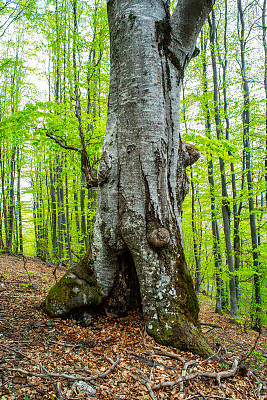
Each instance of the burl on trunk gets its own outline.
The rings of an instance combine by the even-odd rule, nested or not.
[[[160,343],[173,346],[205,356],[213,354],[203,339],[198,324],[199,307],[192,280],[187,270],[182,244],[182,229],[181,216],[183,200],[188,191],[188,181],[185,168],[197,160],[200,155],[194,146],[182,144],[180,136],[179,106],[181,85],[186,66],[197,51],[195,47],[197,37],[212,6],[212,2],[205,0],[180,0],[171,17],[169,0],[110,0],[107,2],[110,34],[110,50],[111,56],[109,101],[106,134],[98,174],[98,206],[93,238],[90,251],[80,263],[72,269],[51,289],[46,301],[46,311],[53,316],[64,315],[72,309],[82,306],[96,307],[108,299],[111,305],[114,293],[120,291],[126,301],[138,300],[139,292],[147,332]]]

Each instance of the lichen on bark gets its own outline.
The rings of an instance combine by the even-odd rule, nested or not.
[[[188,191],[188,180],[185,168],[195,162],[199,155],[197,149],[183,144],[180,135],[179,100],[181,81],[184,71],[194,52],[197,35],[208,12],[203,0],[182,0],[177,3],[178,11],[170,18],[168,0],[113,0],[108,2],[111,59],[109,103],[106,133],[99,170],[98,206],[91,253],[75,268],[66,274],[50,292],[46,304],[57,310],[66,300],[71,308],[77,304],[95,306],[120,292],[123,286],[129,294],[126,282],[134,285],[136,292],[140,291],[144,320],[147,330],[158,342],[207,356],[213,353],[203,339],[198,324],[198,304],[191,278],[187,270],[182,245],[182,203]],[[195,18],[199,7],[200,19],[195,19],[195,28],[184,45],[177,40],[183,36],[186,20],[174,20],[176,15],[181,16],[184,3],[188,3],[184,9],[190,10],[190,1],[196,9]],[[129,274],[130,279],[119,279],[122,273]],[[179,23],[183,25],[181,29],[176,28]]]

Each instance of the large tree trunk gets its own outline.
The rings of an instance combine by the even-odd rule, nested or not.
[[[99,185],[97,214],[91,251],[80,265],[63,277],[56,287],[52,288],[46,300],[46,310],[53,315],[61,315],[71,308],[83,305],[96,305],[112,294],[122,272],[129,275],[128,280],[133,283],[135,274],[138,279],[145,325],[148,333],[161,343],[174,346],[206,356],[212,353],[198,330],[198,304],[191,278],[187,270],[182,244],[182,203],[188,191],[188,179],[184,169],[199,158],[199,152],[192,146],[182,144],[180,136],[179,111],[179,98],[181,83],[185,68],[195,52],[195,41],[212,5],[210,1],[186,0],[179,2],[171,18],[169,14],[169,0],[109,0],[108,7],[111,59],[109,107],[106,133],[98,174]],[[66,288],[59,293],[59,288]]]

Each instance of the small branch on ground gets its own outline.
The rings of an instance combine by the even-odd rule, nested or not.
[[[24,255],[23,257],[23,261],[24,265],[23,266],[28,276],[28,277],[30,284],[31,287],[34,287],[34,285],[31,279],[31,277],[26,267],[27,259]]]
[[[64,400],[64,398],[61,391],[61,386],[60,382],[56,382],[56,397],[60,400]]]
[[[58,279],[57,281],[57,277],[56,275],[57,269],[61,269],[62,265],[66,267],[68,267],[68,265],[63,262],[62,261],[56,254],[56,258],[58,259],[58,263],[57,263],[55,268],[54,269],[52,273],[53,273],[56,283],[57,283]]]
[[[261,332],[260,332],[257,337],[253,345],[249,351],[248,350],[247,354],[242,356],[239,362],[240,366],[243,362],[244,364],[244,362],[252,353],[254,351],[258,341],[261,335]]]
[[[185,363],[182,371],[182,375],[181,375],[182,377],[186,376],[186,373],[189,366],[196,364],[197,361],[196,360],[192,360],[190,361],[189,361]],[[180,392],[183,392],[184,389],[183,382],[182,380],[180,383]]]
[[[224,331],[223,327],[220,326],[216,324],[212,323],[200,323],[201,326],[209,327],[211,329],[206,330],[205,333],[206,334],[213,330],[214,329],[222,329],[220,330]]]
[[[24,375],[31,376],[33,376],[46,379],[49,378],[58,378],[76,381],[81,380],[87,382],[101,378],[106,377],[118,364],[120,360],[121,356],[120,354],[118,358],[109,369],[103,373],[98,374],[90,377],[78,376],[56,373],[50,372],[43,367],[40,363],[38,363],[45,372],[46,373],[38,373],[30,371],[28,371],[18,368],[13,368],[1,367],[1,365],[0,364],[0,369],[5,370],[11,372],[18,372]]]
[[[198,395],[194,395],[189,397],[184,398],[184,400],[189,400],[199,398],[201,399],[202,398],[220,399],[227,400],[239,400],[237,399],[231,398],[227,398],[220,396],[216,395],[212,395],[196,394]]]
[[[8,346],[1,344],[0,343],[0,347],[1,347],[12,353],[14,353],[20,355],[22,357],[27,359],[32,362],[36,364],[43,370],[47,373],[49,372],[43,366],[43,365],[34,359],[25,354],[18,350],[12,348]],[[1,369],[1,364],[0,367]]]
[[[220,384],[221,379],[224,379],[230,377],[235,376],[238,370],[238,362],[235,358],[232,367],[232,369],[226,371],[222,371],[218,373],[209,372],[205,371],[197,371],[191,374],[187,375],[181,377],[176,380],[167,382],[162,382],[158,384],[154,384],[151,389],[158,390],[164,387],[172,387],[180,383],[180,382],[192,380],[198,377],[204,377],[214,379]]]
[[[135,359],[149,366],[150,367],[162,366],[166,369],[168,370],[177,371],[177,368],[173,367],[174,366],[169,366],[165,364],[146,358],[134,353],[130,353],[130,356]]]
[[[155,351],[159,352],[159,354],[172,358],[176,359],[182,362],[183,364],[185,361],[182,357],[177,354],[166,350],[161,348],[162,347],[154,346],[151,345],[150,347],[154,349]]]
[[[257,381],[258,385],[257,389],[255,391],[256,394],[260,393],[261,390],[267,390],[267,382],[265,382],[261,380],[250,370],[249,369],[249,373],[253,376],[256,381]]]
[[[57,279],[56,272],[59,267],[60,269],[61,263],[61,261],[58,256],[56,256],[58,259],[59,260],[57,264],[56,263],[56,267],[52,270],[54,271],[52,272],[56,282],[57,284]]]
[[[130,376],[144,385],[147,389],[152,400],[157,400],[157,398],[152,389],[152,382],[142,371],[138,370],[138,373],[142,376],[139,376],[133,373],[128,369],[124,367],[119,366],[119,369],[126,371]],[[110,358],[106,357],[106,358],[110,363],[114,363],[114,361]],[[133,367],[132,364],[131,367]]]

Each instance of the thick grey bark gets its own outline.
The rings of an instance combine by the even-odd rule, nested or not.
[[[109,107],[106,133],[98,174],[98,205],[89,265],[91,273],[97,283],[98,295],[82,293],[79,305],[97,303],[109,295],[120,270],[133,264],[138,278],[145,324],[148,332],[159,342],[204,355],[212,354],[204,341],[198,328],[198,305],[191,278],[188,274],[182,246],[181,213],[182,203],[188,191],[188,180],[184,168],[196,161],[200,155],[194,147],[182,144],[180,136],[179,113],[179,97],[184,71],[194,52],[196,39],[212,4],[202,0],[186,0],[179,3],[172,17],[169,16],[169,2],[165,0],[109,0],[108,7],[111,59]],[[60,300],[54,287],[46,301],[47,309],[51,314],[60,309]],[[74,272],[80,278],[92,282],[85,274],[88,263],[84,261]]]

